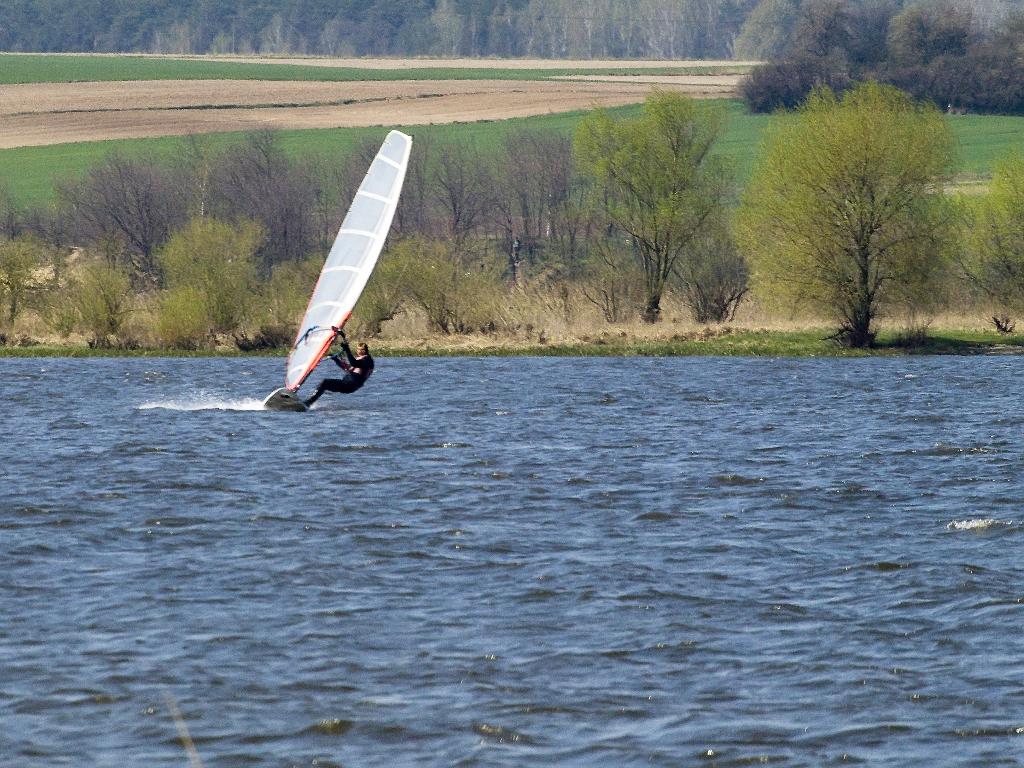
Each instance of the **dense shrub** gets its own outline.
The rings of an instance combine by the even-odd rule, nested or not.
[[[197,305],[205,314],[205,327],[208,334],[231,333],[238,329],[254,301],[257,277],[255,254],[263,239],[263,230],[254,222],[240,222],[234,225],[212,219],[195,219],[172,236],[158,256],[170,291],[199,298]],[[175,312],[182,307],[174,300]]]
[[[699,323],[726,322],[734,319],[738,306],[748,292],[750,285],[750,271],[746,260],[724,224],[697,239],[684,257],[679,260],[674,276],[673,287],[680,295],[695,321]]]
[[[844,71],[838,68],[832,59],[805,55],[800,57],[766,64],[755,68],[742,82],[740,88],[741,94],[750,110],[756,112],[770,112],[780,109],[793,109],[803,102],[814,87],[825,86],[836,92],[842,92],[849,86],[850,82]]]
[[[406,281],[409,277],[407,269],[411,263],[408,255],[402,255],[403,246],[399,246],[397,258],[387,251],[380,259],[356,307],[352,320],[352,327],[355,334],[364,337],[372,337],[380,334],[384,323],[395,318],[401,311],[408,299],[408,292]]]
[[[455,251],[449,242],[409,239],[395,245],[391,258],[395,274],[404,294],[425,313],[431,329],[444,334],[460,334],[492,328],[499,324],[501,298],[503,291],[500,268],[493,264],[476,260],[464,252]]]
[[[240,351],[261,351],[283,349],[289,349],[294,341],[295,337],[295,331],[293,326],[288,326],[268,324],[262,324],[251,338],[245,331],[234,334],[235,343]]]
[[[26,300],[33,289],[37,289],[35,271],[47,261],[48,249],[43,242],[32,236],[21,236],[12,240],[0,242],[0,305],[7,305],[2,319],[13,324],[18,314],[25,306]]]
[[[209,332],[208,309],[205,304],[205,296],[200,290],[192,286],[185,285],[167,291],[161,296],[157,324],[158,336],[163,344],[169,347],[181,349],[196,349],[202,347],[208,340]]]
[[[132,309],[133,296],[130,275],[125,265],[112,264],[104,260],[95,260],[81,266],[71,284],[69,293],[70,303],[75,312],[74,326],[87,334],[90,346],[107,347],[120,341],[129,315]]]
[[[893,17],[890,24],[887,42],[889,61],[896,66],[924,65],[941,56],[963,57],[967,52],[973,35],[973,27],[970,14],[945,1],[928,5],[912,5]]]
[[[974,47],[964,59],[963,66],[966,73],[964,92],[959,101],[962,106],[971,111],[1007,114],[1024,114],[1024,15],[1015,19],[991,39]]]
[[[791,37],[799,19],[799,0],[761,0],[748,15],[734,42],[734,54],[738,59],[755,60],[775,60],[785,55],[791,47]]]
[[[313,256],[302,260],[281,263],[274,267],[269,280],[264,283],[261,291],[260,312],[264,321],[273,326],[283,326],[293,328],[292,335],[308,304],[310,296],[324,262],[324,257]]]

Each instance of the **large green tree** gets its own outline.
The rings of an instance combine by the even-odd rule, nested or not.
[[[1024,155],[1017,153],[1004,159],[996,165],[988,194],[975,202],[976,215],[970,244],[964,264],[967,276],[994,304],[993,322],[1000,331],[1009,331],[1013,325],[1010,315],[1024,311]]]
[[[956,235],[954,209],[944,197],[942,183],[952,164],[953,138],[944,118],[933,105],[919,103],[892,87],[868,82],[848,92],[840,99],[828,90],[815,91],[797,114],[777,117],[768,134],[762,158],[746,194],[741,215],[740,236],[753,263],[755,283],[762,293],[818,308],[839,320],[838,339],[853,347],[868,347],[874,342],[873,321],[886,306],[916,307],[928,301],[945,276],[948,250]]]
[[[648,322],[658,321],[664,289],[679,260],[711,223],[723,206],[728,188],[729,175],[720,158],[711,154],[722,127],[721,112],[676,93],[656,92],[647,98],[638,118],[615,119],[607,110],[597,110],[582,121],[573,140],[581,172],[592,184],[594,205],[610,226],[631,238],[644,270],[646,295],[641,317]]]

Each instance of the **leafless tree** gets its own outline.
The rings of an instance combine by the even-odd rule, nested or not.
[[[186,215],[185,199],[180,186],[171,179],[168,172],[153,161],[127,157],[115,152],[92,169],[79,181],[70,183],[59,189],[59,195],[72,211],[73,229],[78,236],[94,241],[119,242],[135,279],[155,280],[158,275],[154,252],[167,238],[170,232]]]
[[[521,282],[523,262],[536,264],[541,261],[547,244],[556,236],[555,227],[563,223],[563,218],[559,216],[571,194],[572,164],[572,151],[570,138],[561,135],[531,131],[517,131],[506,136],[504,156],[496,175],[494,211],[504,243],[503,251],[509,255],[513,282]]]
[[[247,136],[245,141],[232,147],[215,160],[210,178],[211,206],[215,215],[228,220],[243,217],[258,221],[268,236],[258,255],[262,268],[266,271],[275,264],[309,255],[317,243],[317,230],[314,218],[320,188],[316,175],[308,165],[289,159],[275,134],[269,131],[260,131]]]
[[[733,239],[724,227],[718,227],[694,240],[686,254],[675,264],[673,285],[681,294],[695,321],[699,323],[726,322],[734,319],[737,308],[749,290],[750,272],[745,259],[738,249]]]
[[[202,135],[192,134],[185,138],[181,153],[177,159],[174,170],[182,180],[182,192],[185,196],[189,217],[205,218],[209,213],[212,168],[215,153],[211,146],[208,138]]]
[[[643,303],[643,273],[639,266],[639,260],[631,243],[619,233],[606,232],[592,240],[587,272],[581,283],[583,296],[600,310],[606,322],[617,323],[636,313],[637,307]]]
[[[449,143],[440,147],[437,156],[433,189],[441,220],[441,227],[445,237],[449,238],[459,250],[470,235],[483,223],[493,200],[493,183],[489,173],[489,166],[485,163],[481,154],[473,145],[464,143]]]
[[[321,157],[311,160],[309,167],[318,180],[315,186],[317,193],[312,214],[315,236],[315,251],[324,256],[332,244],[345,215],[364,176],[378,149],[378,143],[371,139],[365,139],[341,158],[333,157]]]
[[[434,153],[434,144],[428,135],[415,137],[414,149],[411,153],[402,192],[396,212],[393,226],[397,233],[403,236],[421,235],[426,236],[433,234],[430,228],[430,210],[432,181],[429,170]]]

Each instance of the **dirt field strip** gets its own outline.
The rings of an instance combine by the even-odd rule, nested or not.
[[[84,141],[137,138],[270,128],[287,129],[412,125],[495,120],[642,102],[653,86],[701,97],[733,96],[739,76],[686,76],[567,79],[532,81],[421,81],[302,82],[209,80],[205,81],[149,81],[0,86],[0,149]]]
[[[553,76],[551,80],[582,82],[599,82],[625,84],[668,85],[677,86],[683,89],[691,88],[700,92],[714,89],[735,94],[743,75],[649,75],[639,73],[635,75],[571,75]]]
[[[545,81],[490,81],[484,80],[319,82],[315,81],[201,80],[107,81],[101,82],[22,84],[0,86],[0,116],[81,111],[133,110],[207,106],[214,108],[229,106],[284,105],[303,106],[364,100],[416,98],[432,95],[481,95],[514,92],[561,94],[570,91],[601,95],[646,94],[651,85],[675,86],[686,92],[730,92],[736,89],[740,76],[639,76],[601,76],[563,77]],[[585,84],[571,87],[576,82]]]

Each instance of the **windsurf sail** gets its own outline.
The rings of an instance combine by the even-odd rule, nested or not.
[[[331,327],[342,328],[349,318],[375,266],[390,228],[406,173],[411,147],[411,137],[399,131],[390,131],[370,166],[353,200],[322,269],[286,364],[285,389],[295,392],[321,360],[336,335]]]

